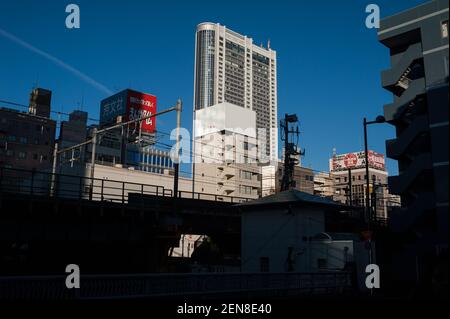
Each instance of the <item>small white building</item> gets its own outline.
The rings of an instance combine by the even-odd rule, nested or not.
[[[347,206],[329,199],[294,190],[289,190],[246,203],[238,204],[242,214],[241,268],[243,272],[289,272],[341,271],[353,267],[361,281],[365,267],[368,263],[368,251],[360,240],[358,235],[349,233],[330,234],[326,232],[326,217],[330,214],[338,214],[343,210],[348,210]]]

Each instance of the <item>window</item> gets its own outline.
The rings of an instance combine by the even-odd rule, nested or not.
[[[12,135],[8,135],[7,140],[10,142],[15,142],[16,140],[16,136]]]
[[[25,144],[29,143],[28,142],[28,141],[27,137],[20,137],[19,139],[20,143]]]
[[[21,159],[26,159],[26,152],[22,152],[22,151],[18,153],[18,158]]]
[[[317,261],[317,265],[319,269],[326,269],[327,267],[327,259],[322,258],[318,258]]]
[[[246,179],[247,179],[251,180],[252,178],[252,172],[246,171],[241,171],[241,178]]]
[[[270,259],[267,257],[261,257],[260,260],[260,271],[263,272],[269,272],[270,270]]]
[[[244,194],[250,195],[252,192],[252,187],[250,186],[241,185],[241,193]]]
[[[442,36],[443,38],[447,38],[448,36],[448,22],[450,21],[446,20],[441,23],[441,30]]]
[[[14,156],[14,151],[11,150],[7,150],[6,152],[6,156],[10,157],[13,156]]]

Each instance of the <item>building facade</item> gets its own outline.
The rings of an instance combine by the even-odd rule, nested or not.
[[[225,102],[197,111],[195,147],[196,151],[194,156],[195,170],[195,191],[199,193],[216,194],[221,198],[227,196],[253,199],[261,196],[261,168],[257,161],[257,143],[255,129],[255,121],[256,115],[254,111]]]
[[[422,239],[434,244],[437,250],[443,248],[448,249],[448,180],[449,150],[448,146],[449,130],[449,95],[448,87],[449,65],[449,40],[448,35],[449,3],[445,0],[434,0],[382,20],[378,34],[379,41],[389,49],[391,68],[382,72],[382,87],[393,94],[393,102],[384,106],[384,115],[387,122],[396,128],[396,138],[386,141],[387,156],[398,161],[399,175],[389,177],[389,187],[392,192],[401,196],[402,207],[393,215],[392,224],[395,229],[402,231],[413,229],[424,234]]]
[[[366,204],[366,189],[367,185],[366,181],[365,160],[365,152],[356,152],[338,155],[334,155],[330,160],[330,177],[334,179],[333,186],[334,191],[333,198],[334,200],[354,206],[364,207]],[[386,170],[384,155],[369,150],[368,154],[369,162],[369,185],[370,203],[376,217],[381,218],[387,218],[389,194],[387,184],[388,174]]]
[[[131,143],[127,140],[122,138],[120,129],[105,132],[98,137],[98,142],[96,148],[96,163],[113,166],[123,167],[152,173],[163,174],[173,174],[174,164],[172,161],[170,151],[162,150],[157,148],[153,145],[147,145],[143,143]],[[86,154],[85,159],[89,162],[91,158],[92,144],[86,145]],[[88,137],[92,135],[93,125],[88,130]]]
[[[6,108],[0,108],[0,167],[13,168],[38,171],[47,170],[52,166],[53,153],[55,137],[56,122],[50,118],[50,113],[51,91],[38,88],[32,91],[30,101],[29,113]]]
[[[278,157],[277,106],[277,66],[276,51],[272,50],[269,44],[267,48],[255,45],[252,39],[237,33],[219,24],[209,23],[198,24],[196,36],[194,95],[194,112],[204,109],[216,104],[227,102],[256,112],[256,127],[262,129],[261,133],[266,135],[266,144],[259,147],[265,149],[265,153],[271,161],[276,162]]]
[[[309,194],[314,194],[314,174],[312,169],[297,165],[294,166],[293,177],[294,185],[296,185],[292,188]],[[283,163],[279,163],[276,175],[276,192],[281,192],[281,182],[284,172],[284,167]]]
[[[339,211],[349,208],[332,200],[291,189],[291,190],[237,205],[241,212],[241,271],[250,273],[267,272],[279,273],[290,272],[329,272],[353,269],[360,290],[366,290],[365,282],[366,274],[364,270],[369,262],[369,258],[365,242],[361,241],[359,235],[348,232],[335,233],[330,231],[331,220],[335,218],[341,219]]]
[[[29,106],[29,114],[39,116],[46,118],[50,118],[51,106],[51,101],[52,91],[41,88],[36,88],[32,90],[30,95]]]
[[[320,173],[315,174],[313,180],[314,178],[314,195],[325,197],[332,199],[334,198],[335,194],[335,189],[334,185],[335,181],[333,176],[331,173],[327,172],[318,172]]]

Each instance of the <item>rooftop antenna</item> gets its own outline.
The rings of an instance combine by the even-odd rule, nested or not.
[[[333,147],[332,153],[334,158],[336,155],[336,147]]]
[[[80,105],[81,111],[83,111],[84,101],[84,95],[82,95],[81,100],[81,107]]]
[[[267,49],[270,49],[270,37],[267,42]]]

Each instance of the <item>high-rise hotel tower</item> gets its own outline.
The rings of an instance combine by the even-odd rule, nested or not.
[[[272,163],[277,161],[278,157],[277,108],[277,76],[276,51],[272,50],[269,43],[266,48],[254,44],[252,38],[241,35],[219,24],[209,23],[202,23],[197,26],[196,39],[195,64],[194,111],[201,110],[220,103],[227,102],[256,112],[256,129],[264,129],[266,137],[266,144],[257,146],[263,150],[267,157]],[[251,123],[248,127],[254,127],[255,123]]]

